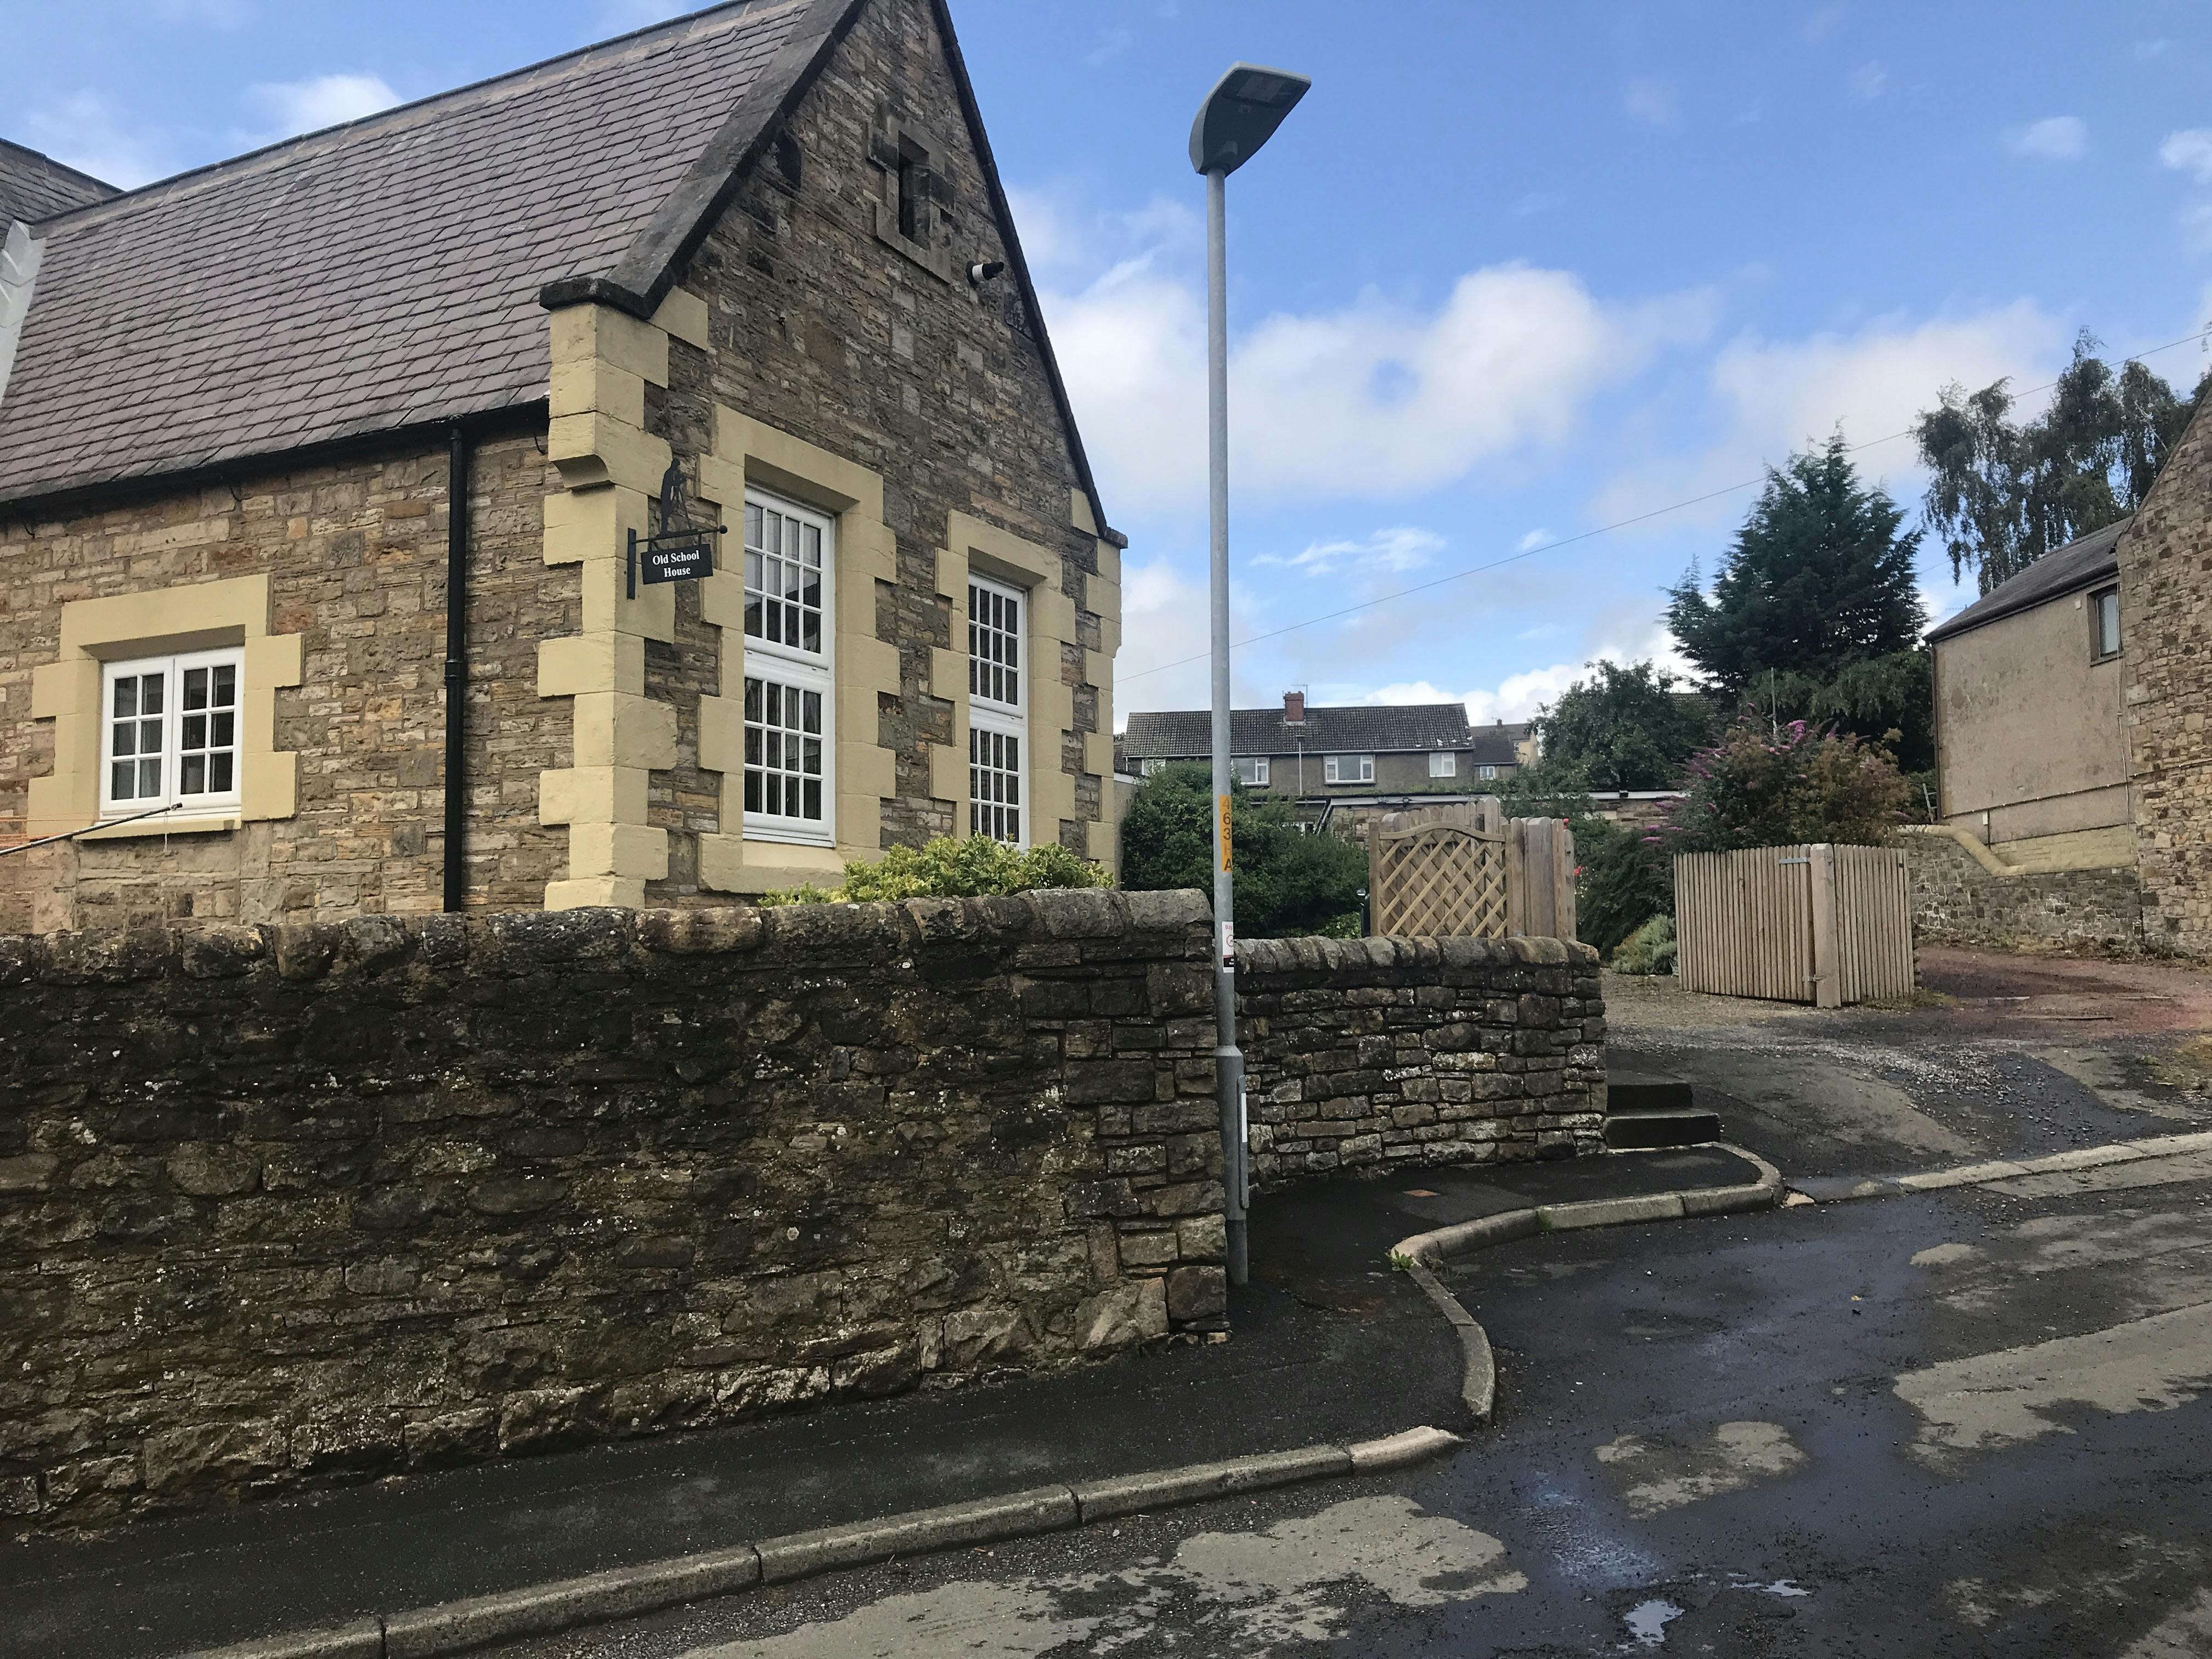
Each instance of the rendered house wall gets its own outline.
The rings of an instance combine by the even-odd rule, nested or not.
[[[1936,732],[1942,820],[1995,845],[2127,824],[2133,821],[2129,759],[2124,720],[2126,655],[2095,661],[2086,588],[1941,641],[1936,646]],[[2143,620],[2123,600],[2123,644]]]

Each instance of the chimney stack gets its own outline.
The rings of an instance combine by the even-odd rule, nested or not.
[[[1305,700],[1304,691],[1286,691],[1284,696],[1284,720],[1286,724],[1297,725],[1304,723],[1305,718]]]

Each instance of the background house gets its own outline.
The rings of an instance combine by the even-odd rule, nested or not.
[[[213,916],[249,921],[457,908],[705,903],[836,876],[846,860],[945,833],[1060,842],[1110,865],[1111,689],[1123,540],[1107,526],[942,0],[747,0],[122,194],[12,145],[0,157],[0,836],[74,838],[0,858],[0,933]],[[659,528],[655,503],[671,465],[720,550],[702,580],[631,586],[626,538]]]
[[[1286,692],[1280,708],[1231,711],[1231,751],[1237,778],[1246,787],[1337,811],[1386,805],[1418,794],[1484,793],[1534,759],[1534,744],[1526,724],[1470,725],[1463,703],[1309,707],[1302,692]],[[1174,762],[1210,761],[1211,715],[1201,710],[1133,712],[1116,748],[1122,772],[1139,778]]]

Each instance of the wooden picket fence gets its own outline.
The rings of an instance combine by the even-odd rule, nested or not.
[[[1507,819],[1497,798],[1486,796],[1383,815],[1370,830],[1370,928],[1374,934],[1420,937],[1534,935],[1572,939],[1575,935],[1574,848],[1565,823],[1549,819]]]
[[[1678,977],[1684,989],[1723,995],[1814,1003],[1825,1008],[1911,997],[1916,983],[1905,854],[1895,848],[1821,844],[1678,855],[1674,860]]]

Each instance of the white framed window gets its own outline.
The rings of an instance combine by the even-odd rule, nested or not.
[[[1231,759],[1235,777],[1238,782],[1249,787],[1266,787],[1269,784],[1270,765],[1268,757],[1241,757]]]
[[[1164,757],[1150,757],[1142,758],[1139,763],[1139,775],[1149,778],[1162,771],[1168,763]]]
[[[1494,764],[1483,764],[1478,768],[1478,777],[1482,781],[1494,781],[1498,775],[1498,767]]]
[[[2118,587],[2105,588],[2091,596],[2094,630],[2094,659],[2100,661],[2118,655],[2122,646]]]
[[[1324,781],[1330,784],[1370,783],[1374,779],[1374,757],[1370,754],[1355,755],[1329,755],[1324,758]]]
[[[1430,753],[1428,758],[1428,775],[1431,779],[1453,777],[1456,775],[1456,753],[1449,750],[1436,750]]]
[[[834,843],[833,575],[835,526],[828,518],[775,496],[748,490],[744,510],[744,835],[750,839],[827,845]]]
[[[1021,848],[1029,844],[1025,783],[1028,743],[1026,724],[1028,661],[1024,641],[1030,599],[1023,589],[972,574],[969,585],[970,773],[970,832]]]
[[[238,807],[240,799],[240,709],[244,653],[236,648],[109,663],[102,671],[101,817],[124,817],[168,806],[217,811]]]

